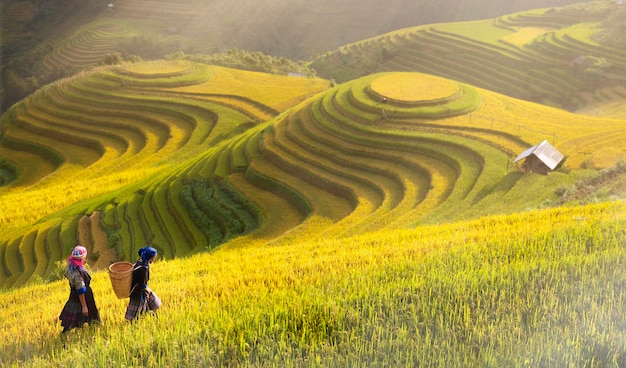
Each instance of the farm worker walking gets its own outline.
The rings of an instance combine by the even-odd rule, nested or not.
[[[87,254],[87,250],[84,246],[76,245],[67,261],[67,267],[65,273],[70,285],[70,295],[59,317],[64,333],[75,327],[81,327],[86,323],[99,322],[100,318],[99,311],[96,305],[92,289],[90,288],[91,277],[88,271],[84,269],[84,264]]]
[[[161,306],[161,302],[157,295],[147,286],[150,274],[149,266],[157,258],[157,250],[151,247],[143,247],[138,252],[140,257],[136,262],[133,268],[133,272],[130,296],[129,303],[126,311],[125,318],[130,321],[135,319],[140,315],[149,311],[155,311]]]

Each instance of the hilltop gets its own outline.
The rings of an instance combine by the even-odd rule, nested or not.
[[[315,59],[310,66],[320,75],[342,82],[377,72],[388,71],[414,71],[432,74],[468,83],[513,97],[574,111],[589,112],[591,106],[607,105],[602,114],[616,113],[620,117],[626,116],[619,106],[626,95],[626,54],[621,46],[625,40],[619,30],[624,28],[620,20],[626,13],[626,7],[613,1],[594,1],[556,8],[537,9],[504,15],[493,19],[456,23],[433,24],[399,30],[344,46]]]
[[[312,3],[302,0],[259,1],[241,0],[220,0],[208,2],[201,0],[189,0],[170,2],[159,0],[138,0],[117,2],[108,0],[79,0],[39,1],[8,0],[0,4],[2,86],[1,111],[41,86],[99,63],[108,55],[119,52],[123,58],[135,55],[145,60],[158,59],[175,52],[211,54],[237,49],[305,61],[343,45],[401,28],[423,24],[488,18],[545,5],[547,0],[502,1],[496,0],[448,0],[443,7],[440,2],[431,0],[408,1],[404,0],[375,1],[371,0],[349,0],[338,2],[323,0]],[[549,7],[574,3],[578,0],[549,0]]]

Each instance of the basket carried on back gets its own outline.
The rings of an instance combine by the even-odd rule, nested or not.
[[[129,262],[117,262],[109,265],[109,276],[116,296],[120,299],[128,298],[131,290],[133,269],[133,264]]]

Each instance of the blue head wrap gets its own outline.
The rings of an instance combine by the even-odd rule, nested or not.
[[[138,253],[141,258],[143,265],[147,265],[149,260],[153,258],[153,257],[157,255],[157,251],[155,248],[147,246],[142,248],[138,251]]]

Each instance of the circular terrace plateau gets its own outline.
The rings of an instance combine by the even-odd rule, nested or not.
[[[440,102],[452,99],[459,93],[459,85],[452,81],[434,76],[418,73],[402,72],[384,75],[374,80],[370,86],[370,90],[381,98],[385,98],[391,101],[410,103]]]
[[[131,64],[124,64],[111,69],[112,78],[116,78],[121,83],[127,85],[148,87],[171,88],[187,86],[199,84],[205,82],[210,79],[212,75],[212,71],[210,66],[189,61],[179,60],[159,60],[150,62]]]
[[[153,78],[158,77],[172,77],[179,76],[191,73],[194,71],[194,67],[189,61],[181,60],[158,60],[149,62],[124,64],[120,68],[127,74],[139,77]]]

